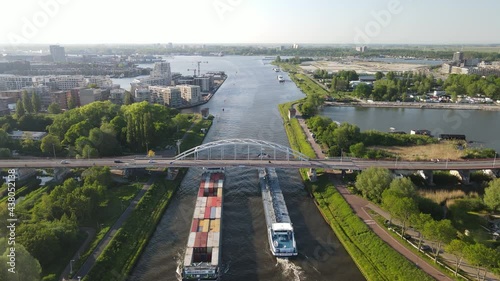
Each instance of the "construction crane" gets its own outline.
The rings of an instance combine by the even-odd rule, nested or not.
[[[197,61],[197,65],[198,69],[197,68],[198,72],[198,76],[200,76],[200,64],[203,63],[208,63],[208,61]]]
[[[197,69],[187,69],[187,71],[193,71],[193,77],[196,77],[196,73]]]

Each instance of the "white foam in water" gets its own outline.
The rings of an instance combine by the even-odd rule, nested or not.
[[[182,253],[179,253],[178,252],[176,262],[177,260],[176,277],[177,281],[182,281],[182,264],[183,260]]]
[[[281,267],[283,271],[283,275],[292,278],[288,280],[298,281],[305,280],[305,278],[301,278],[302,273],[303,275],[303,271],[300,266],[297,265],[293,263],[289,260],[285,258],[277,258],[277,262],[276,266],[280,266]]]

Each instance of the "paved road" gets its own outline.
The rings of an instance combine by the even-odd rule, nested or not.
[[[79,259],[81,254],[85,251],[92,240],[95,236],[95,232],[96,232],[94,228],[85,227],[81,227],[79,228],[87,233],[87,237],[83,244],[82,244],[78,250],[74,255],[71,260],[75,261]],[[59,280],[66,280],[69,276],[71,274],[70,270],[72,269],[71,266],[71,262],[70,262],[61,274]]]
[[[116,233],[121,227],[122,225],[130,215],[135,208],[137,204],[149,189],[153,181],[152,177],[142,188],[119,218],[115,223],[109,230],[104,237],[100,242],[95,249],[90,255],[82,266],[75,275],[75,279],[79,276],[83,278],[90,271],[98,257],[107,246],[112,239]]]
[[[453,280],[430,265],[424,260],[402,245],[399,241],[395,239],[384,229],[377,224],[369,214],[367,211],[371,203],[368,201],[358,196],[350,194],[343,183],[335,177],[332,177],[332,181],[337,189],[349,204],[356,214],[384,241],[393,248],[428,274],[437,280]]]

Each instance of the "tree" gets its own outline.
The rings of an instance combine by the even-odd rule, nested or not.
[[[416,189],[414,184],[413,183],[410,178],[402,177],[404,178],[393,179],[389,187],[389,190],[395,194],[396,196],[401,197],[415,198],[417,195]]]
[[[0,248],[1,252],[0,259],[0,272],[5,276],[10,276],[5,279],[0,276],[0,280],[10,281],[21,280],[40,280],[40,275],[42,270],[40,264],[26,249],[22,244],[18,243],[15,244],[15,256],[16,260],[15,273],[8,273],[9,266],[8,263],[10,261],[7,255],[10,254],[9,248],[13,246],[7,244],[7,238],[0,238]]]
[[[365,83],[361,83],[355,87],[354,92],[355,95],[360,98],[368,99],[372,93],[372,88],[368,85]]]
[[[133,103],[134,102],[132,94],[128,91],[126,91],[125,94],[124,101],[124,105],[129,105]]]
[[[390,71],[386,74],[386,78],[389,80],[394,80],[395,78],[395,73],[391,71]]]
[[[412,217],[418,213],[418,206],[414,199],[409,197],[402,197],[397,193],[389,188],[385,190],[382,194],[382,203],[385,209],[390,213],[392,217],[398,219],[401,224],[401,236],[404,236],[406,230],[406,226]]]
[[[477,272],[477,280],[485,280],[487,272],[487,268],[497,267],[500,258],[497,250],[491,249],[480,243],[475,244],[471,244],[466,246],[463,251],[466,259],[471,265],[476,266]],[[483,275],[481,277],[481,271],[484,269]]]
[[[68,109],[72,109],[76,108],[76,103],[72,97],[68,100],[67,104],[68,108]]]
[[[23,107],[26,113],[34,113],[34,111],[31,100],[28,95],[29,94],[25,91],[23,91],[22,96],[22,101]]]
[[[382,72],[379,71],[375,73],[375,78],[376,80],[380,80],[381,79],[385,76]]]
[[[500,179],[495,179],[489,183],[489,185],[485,190],[483,199],[486,206],[487,205],[493,212],[497,211],[500,211]]]
[[[444,247],[445,251],[455,256],[456,261],[455,266],[455,270],[454,275],[457,276],[459,270],[463,260],[464,256],[464,249],[468,246],[466,245],[468,244],[461,240],[457,239],[453,239],[449,244]]]
[[[21,99],[19,99],[16,104],[16,114],[18,118],[22,116],[24,116],[25,112],[23,104]]]
[[[31,97],[31,101],[33,110],[33,113],[37,113],[40,112],[41,108],[41,101],[39,95],[33,92]]]
[[[342,150],[347,151],[351,145],[357,143],[360,138],[360,128],[355,125],[347,123],[342,123],[333,133],[334,142],[339,146]]]
[[[58,103],[51,103],[48,107],[48,109],[47,109],[50,114],[60,114],[62,112],[60,107]]]
[[[357,176],[355,185],[358,190],[361,191],[362,195],[366,198],[377,203],[381,201],[383,191],[388,188],[392,180],[391,174],[388,169],[376,167],[370,167]]]
[[[364,156],[366,152],[366,149],[363,143],[361,142],[350,146],[349,149],[350,153],[355,157],[356,157],[360,158]]]
[[[50,134],[49,134],[43,138],[41,142],[40,148],[43,153],[47,155],[50,155],[55,152],[59,152],[63,149],[62,148],[60,141],[58,137]]]
[[[442,247],[450,242],[456,237],[457,231],[452,225],[450,220],[445,220],[437,221],[431,220],[424,225],[424,232],[426,236],[436,244],[436,247],[434,247],[434,262],[436,262]]]
[[[413,226],[419,233],[418,249],[420,249],[424,236],[424,227],[426,223],[432,220],[433,220],[430,214],[422,213],[418,213],[420,214],[413,214],[410,218],[410,222]]]

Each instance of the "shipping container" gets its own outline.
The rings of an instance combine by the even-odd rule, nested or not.
[[[218,265],[219,263],[219,249],[218,247],[215,247],[212,249],[212,253],[211,258],[212,256],[211,263],[213,265]]]
[[[186,253],[184,259],[184,266],[190,266],[193,260],[193,249],[192,247],[188,247],[186,250]],[[213,257],[212,260],[213,262]]]
[[[196,232],[191,232],[189,235],[188,240],[188,244],[187,246],[191,248],[195,246],[196,236]]]

